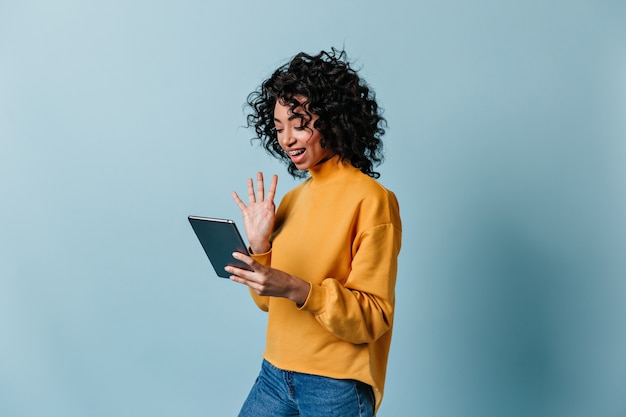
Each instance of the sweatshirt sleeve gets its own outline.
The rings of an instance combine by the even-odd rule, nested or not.
[[[374,342],[392,327],[395,299],[395,285],[397,270],[397,259],[401,244],[401,228],[399,224],[387,223],[371,227],[365,230],[356,238],[353,252],[352,269],[344,284],[334,278],[327,278],[319,285],[313,285],[307,299],[301,308],[314,314],[318,322],[329,331],[341,339],[356,344]]]

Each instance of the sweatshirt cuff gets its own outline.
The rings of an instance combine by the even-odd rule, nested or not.
[[[311,312],[313,314],[317,315],[322,314],[325,310],[326,301],[327,297],[327,289],[322,285],[317,285],[311,284],[310,292],[307,298],[304,303],[299,309]]]
[[[251,258],[253,259],[257,262],[265,266],[269,266],[271,262],[271,255],[272,251],[271,249],[268,251],[264,253],[256,254],[252,253],[249,248],[248,248]]]

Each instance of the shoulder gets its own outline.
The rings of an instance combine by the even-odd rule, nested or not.
[[[356,170],[349,178],[346,184],[345,191],[349,200],[358,205],[358,211],[366,218],[375,224],[391,223],[400,228],[400,210],[398,201],[395,193],[384,186],[377,180],[365,174],[360,171]]]
[[[397,202],[396,195],[377,180],[365,174],[358,170],[354,170],[346,179],[346,192],[353,193],[364,200],[375,200]]]

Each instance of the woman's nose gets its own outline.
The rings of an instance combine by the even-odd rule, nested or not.
[[[295,138],[291,129],[285,129],[284,128],[282,136],[281,134],[279,138],[279,142],[283,147],[287,147],[293,145],[295,142]]]

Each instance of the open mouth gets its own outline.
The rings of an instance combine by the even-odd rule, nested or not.
[[[305,152],[305,149],[298,149],[300,150],[295,150],[289,151],[287,152],[289,156],[293,157],[296,156],[300,155]]]

